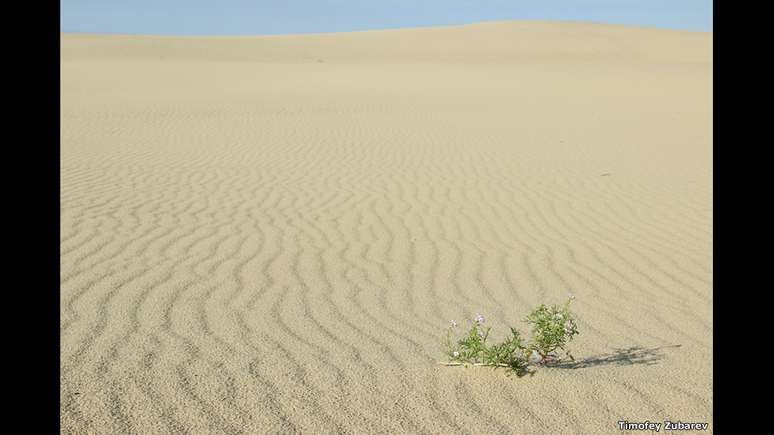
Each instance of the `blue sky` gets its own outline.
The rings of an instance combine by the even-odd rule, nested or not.
[[[712,31],[712,0],[426,0],[157,0],[61,0],[60,31],[67,32],[113,33],[167,35],[255,35],[355,31],[362,30],[463,24],[484,21],[509,20],[515,19],[581,21],[700,31]]]

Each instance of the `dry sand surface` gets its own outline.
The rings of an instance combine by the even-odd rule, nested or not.
[[[577,23],[501,22],[452,27],[269,37],[173,37],[61,34],[61,429],[63,433],[138,434],[185,433],[619,433],[617,420],[712,422],[712,34]],[[522,319],[536,304],[562,302],[571,290],[581,332],[572,345],[578,364],[539,370],[533,377],[509,377],[501,370],[441,366],[440,339],[450,322],[483,313],[498,339],[514,324],[526,332]]]

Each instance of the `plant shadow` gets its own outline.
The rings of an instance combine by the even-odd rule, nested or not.
[[[551,368],[568,369],[578,369],[609,365],[625,366],[632,365],[654,365],[664,358],[663,349],[679,347],[682,346],[678,344],[653,348],[645,348],[638,346],[626,348],[616,349],[611,353],[587,358],[575,361],[567,360],[560,361],[550,365]]]

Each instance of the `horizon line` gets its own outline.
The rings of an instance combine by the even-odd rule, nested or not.
[[[166,37],[259,37],[292,36],[334,35],[340,34],[393,31],[426,29],[470,26],[475,25],[501,23],[579,24],[631,28],[638,29],[707,34],[713,34],[713,30],[699,30],[669,27],[662,27],[651,25],[639,25],[582,20],[550,20],[528,19],[505,19],[503,20],[488,20],[465,23],[418,26],[395,27],[383,28],[329,31],[325,32],[300,32],[288,33],[248,34],[244,33],[234,34],[166,34],[114,32],[74,31],[60,29],[60,34],[89,35]]]

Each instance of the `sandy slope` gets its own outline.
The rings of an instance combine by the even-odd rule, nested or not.
[[[501,22],[456,27],[276,37],[153,37],[62,34],[61,43],[61,422],[63,433],[564,433],[616,433],[618,419],[712,421],[712,34],[569,23]],[[484,313],[500,337],[536,304],[563,301],[569,289],[575,294],[581,332],[573,346],[581,365],[543,370],[528,378],[507,377],[502,371],[441,367],[438,340],[450,321]]]

